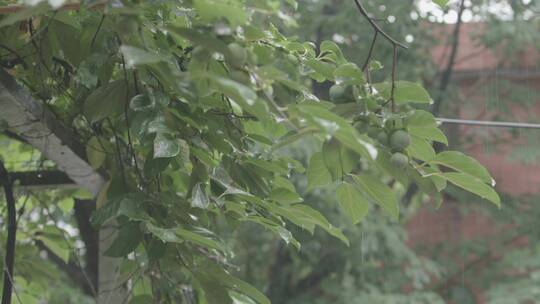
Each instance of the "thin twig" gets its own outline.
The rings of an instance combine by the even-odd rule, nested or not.
[[[120,148],[120,140],[118,135],[114,126],[109,118],[107,118],[108,121],[111,127],[115,141],[115,143],[118,160],[120,167],[121,174],[123,185],[124,191],[127,191],[127,183],[122,156],[122,154]]]
[[[95,33],[94,33],[93,37],[91,41],[90,47],[91,49],[94,45],[98,35],[101,29],[106,16],[104,13],[101,18]]]
[[[14,50],[10,48],[9,47],[2,44],[0,44],[0,48],[4,49],[15,56],[17,59],[19,63],[21,63],[24,69],[28,69],[28,65],[26,63],[23,59],[23,57]]]
[[[371,60],[374,48],[375,45],[378,37],[378,33],[379,32],[375,31],[372,42],[370,46],[369,52],[365,62],[362,68],[362,71],[366,71],[366,70],[368,67]]]
[[[398,46],[402,48],[407,49],[408,47],[402,43],[399,42],[393,38],[388,34],[381,28],[379,26],[374,20],[374,19],[370,17],[368,13],[359,0],[354,0],[355,3],[357,7],[360,12],[370,24],[373,29],[380,34],[393,45]]]
[[[371,26],[375,32],[366,61],[362,69],[364,71],[366,70],[369,64],[376,41],[378,34],[380,34],[392,45],[393,49],[392,75],[391,84],[391,93],[390,98],[383,106],[391,102],[391,111],[394,112],[396,111],[395,102],[395,89],[397,62],[397,51],[398,47],[405,49],[409,48],[402,43],[393,38],[382,29],[375,21],[375,19],[370,17],[367,11],[359,0],[354,0],[357,7],[362,16],[366,19]]]
[[[395,82],[396,84],[397,64],[397,46],[393,44],[393,59],[391,79],[391,93],[390,97],[392,113],[396,111],[395,102],[395,91],[396,87]]]
[[[137,174],[139,178],[139,184],[143,184],[144,180],[143,176],[139,168],[136,154],[133,145],[130,128],[128,110],[129,112],[129,83],[127,70],[125,61],[124,56],[121,56],[122,62],[122,67],[126,84],[126,98],[124,108],[124,116],[126,125],[128,144],[128,149],[134,162],[134,166]],[[135,77],[134,81],[136,82],[137,80]],[[135,88],[137,85],[135,82]]]

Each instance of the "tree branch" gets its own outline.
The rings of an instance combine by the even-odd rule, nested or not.
[[[15,252],[16,235],[17,225],[15,199],[14,199],[12,183],[8,173],[2,161],[0,159],[0,182],[4,189],[7,206],[7,228],[6,253],[5,257],[3,283],[2,304],[10,304],[12,295],[13,284],[12,280],[13,276]]]
[[[22,187],[51,187],[51,186],[56,188],[64,186],[75,186],[75,182],[71,179],[65,173],[61,171],[51,170],[44,170],[40,171],[13,172],[9,173],[11,179],[16,185]]]
[[[87,295],[94,296],[94,294],[92,291],[92,287],[90,286],[85,278],[81,268],[74,263],[65,263],[63,259],[58,256],[40,240],[35,240],[35,244],[38,249],[47,253],[47,259],[55,265],[68,276],[72,283],[82,288],[82,289]]]
[[[96,204],[95,200],[77,200],[76,198],[74,206],[74,214],[79,231],[80,236],[85,245],[85,270],[88,277],[81,285],[86,292],[91,295],[95,295],[93,292],[93,286],[98,286],[99,247],[99,235],[97,230],[92,225],[90,221],[91,214],[96,208]]]
[[[443,100],[443,94],[447,89],[449,85],[456,59],[459,43],[461,24],[462,26],[462,16],[465,8],[464,1],[465,0],[461,0],[459,9],[457,22],[454,28],[450,56],[448,60],[446,68],[441,78],[441,81],[439,87],[439,94],[435,101],[433,105],[433,109],[432,113],[435,115],[439,114],[441,104]]]

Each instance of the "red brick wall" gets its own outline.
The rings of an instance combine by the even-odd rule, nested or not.
[[[540,54],[529,48],[525,50],[513,61],[501,56],[500,52],[487,50],[476,43],[473,37],[479,34],[485,28],[483,24],[471,23],[463,25],[459,46],[454,82],[459,85],[457,102],[451,106],[455,111],[454,117],[483,120],[498,120],[505,119],[518,122],[540,122],[540,70],[536,67],[540,60]],[[517,160],[509,160],[514,148],[528,144],[524,138],[511,133],[509,129],[460,126],[458,130],[461,148],[477,159],[488,168],[497,182],[496,190],[516,197],[540,193],[540,162],[526,164]],[[468,206],[478,206],[476,211],[474,207],[465,214],[460,207],[468,204],[446,201],[438,211],[428,203],[406,224],[409,245],[414,248],[435,248],[443,244],[454,244],[458,246],[462,241],[488,240],[492,237],[496,237],[497,229],[512,229],[508,227],[497,227],[497,222],[489,216],[485,209],[492,207],[488,204],[472,203]],[[535,106],[516,105],[510,101],[510,95],[497,85],[500,80],[510,80],[529,87],[531,101]],[[441,68],[445,67],[449,53],[448,38],[454,26],[441,26],[435,30],[441,45],[433,48],[432,58]],[[469,273],[462,283],[475,294],[476,303],[485,303],[484,291],[474,284],[474,273]],[[457,265],[463,265],[476,257],[459,255],[449,258],[455,261]],[[491,107],[486,106],[486,95],[495,93],[499,106]],[[513,72],[503,76],[495,76],[495,72],[503,70]],[[521,245],[528,240],[516,239],[515,245]],[[486,149],[488,142],[495,143],[490,149]],[[435,256],[428,256],[436,261],[441,259]],[[497,258],[498,252],[492,252],[493,257]],[[422,252],[429,255],[430,250]]]

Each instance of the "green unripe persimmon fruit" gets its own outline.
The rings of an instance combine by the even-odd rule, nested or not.
[[[258,57],[255,53],[251,52],[248,52],[247,55],[247,62],[252,65],[257,65],[258,63]]]
[[[344,86],[339,85],[335,84],[336,85],[332,85],[329,90],[329,96],[331,101],[340,101],[344,98],[346,89]]]
[[[409,135],[406,131],[402,130],[398,130],[393,133],[392,134],[390,138],[390,147],[394,150],[398,150],[400,151],[406,149],[410,144],[411,139]]]
[[[245,84],[249,84],[250,82],[250,78],[249,74],[243,71],[239,70],[234,70],[230,72],[230,77],[234,80],[241,83]]]
[[[374,99],[370,98],[369,97],[366,101],[366,105],[368,110],[371,111],[375,111],[379,109],[380,107],[380,106]]]
[[[365,121],[359,121],[354,124],[355,129],[359,132],[357,133],[363,134],[367,133],[367,132],[369,128],[369,123],[368,123]]]
[[[201,62],[205,62],[211,57],[211,53],[205,48],[200,46],[198,46],[194,48],[191,54],[192,58],[193,58]]]
[[[247,51],[242,46],[237,43],[232,43],[228,45],[228,47],[230,54],[229,58],[229,62],[232,66],[237,67],[239,68],[244,66],[247,60],[248,56]]]
[[[291,54],[288,54],[287,56],[288,60],[295,64],[298,64],[299,63],[298,59],[295,55]]]
[[[373,126],[372,126],[368,128],[367,135],[371,138],[376,139],[378,135],[381,130],[381,128]]]
[[[403,168],[407,165],[409,161],[408,157],[405,154],[397,152],[391,156],[390,160],[392,164],[393,165],[398,168]]]
[[[351,86],[345,86],[337,84],[334,84],[329,90],[329,96],[331,101],[336,102],[341,102],[354,101],[354,98]]]
[[[398,118],[390,118],[392,119],[388,119],[385,123],[385,128],[388,130],[395,130],[402,129],[403,127],[403,123],[402,119]]]
[[[378,140],[380,144],[384,145],[388,145],[388,141],[389,139],[387,133],[384,131],[380,131],[377,136],[377,140]]]

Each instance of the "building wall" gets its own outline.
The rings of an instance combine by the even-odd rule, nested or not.
[[[457,86],[457,97],[449,107],[451,115],[445,117],[481,120],[527,122],[540,122],[540,70],[537,65],[540,61],[540,54],[532,48],[527,48],[514,58],[506,58],[502,52],[488,50],[480,46],[473,38],[486,29],[482,23],[463,24],[452,85]],[[432,204],[427,204],[406,224],[409,240],[409,245],[421,253],[437,261],[443,257],[433,255],[442,245],[455,244],[454,251],[445,253],[444,259],[454,260],[454,267],[464,267],[479,257],[472,254],[457,254],[460,244],[477,240],[488,241],[497,238],[498,229],[511,229],[511,227],[500,227],[485,208],[495,208],[491,205],[476,202],[466,203],[457,203],[447,197],[441,208],[436,210]],[[526,147],[528,141],[524,135],[527,131],[462,125],[451,130],[458,135],[449,137],[458,142],[456,146],[481,162],[490,171],[497,182],[496,189],[500,192],[515,197],[540,195],[540,159],[524,162],[513,157],[514,150]],[[454,26],[438,26],[434,31],[440,38],[440,45],[433,49],[432,59],[444,70],[450,53],[449,38]],[[486,303],[484,291],[475,281],[475,272],[482,271],[482,264],[474,268],[460,270],[465,273],[459,283],[474,294],[475,303]],[[518,84],[526,94],[517,99],[509,88],[508,83]],[[527,243],[527,239],[518,237],[509,245],[522,246]],[[489,259],[496,262],[501,253],[493,251],[489,253]],[[540,130],[536,130],[538,137],[540,143]]]

